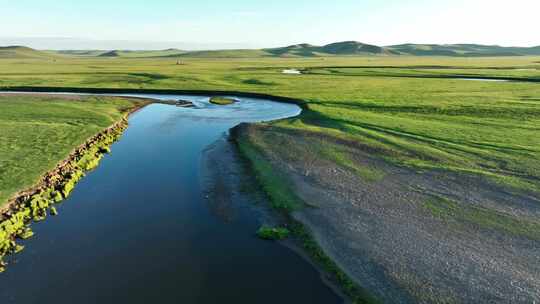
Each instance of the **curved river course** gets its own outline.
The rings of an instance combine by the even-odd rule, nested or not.
[[[130,125],[119,142],[112,145],[112,154],[106,156],[97,168],[81,180],[70,197],[58,207],[60,215],[31,225],[37,236],[24,242],[26,249],[11,258],[7,271],[0,276],[0,295],[1,303],[237,303],[339,303],[344,302],[323,281],[315,268],[290,249],[275,242],[259,240],[254,234],[261,222],[248,210],[240,211],[232,221],[225,221],[210,209],[201,184],[201,159],[204,151],[232,127],[242,122],[258,122],[294,116],[300,114],[300,108],[295,105],[250,98],[238,98],[240,102],[227,106],[210,105],[207,97],[164,95],[129,94],[128,96],[170,100],[181,99],[193,101],[197,108],[184,108],[161,104],[151,104],[131,116]]]

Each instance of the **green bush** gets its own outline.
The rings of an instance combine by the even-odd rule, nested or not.
[[[272,227],[262,226],[257,232],[257,236],[262,239],[269,240],[281,240],[287,238],[290,233],[290,232],[287,228],[279,227]]]

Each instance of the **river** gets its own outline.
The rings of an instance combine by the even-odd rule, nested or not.
[[[130,125],[119,142],[112,145],[112,153],[104,158],[97,169],[89,173],[76,187],[71,196],[58,207],[60,215],[32,225],[35,235],[32,239],[22,242],[26,247],[21,253],[11,257],[7,271],[0,275],[0,295],[1,303],[291,303],[342,303],[343,299],[324,283],[319,272],[296,252],[276,242],[262,241],[254,235],[261,221],[247,209],[240,210],[234,220],[225,221],[210,209],[200,182],[202,155],[206,148],[217,140],[232,127],[242,122],[266,121],[298,115],[301,109],[295,105],[240,97],[240,102],[227,106],[210,105],[208,97],[132,94],[129,96],[163,99],[183,99],[192,101],[197,108],[183,108],[162,104],[151,104],[132,115],[129,120]]]

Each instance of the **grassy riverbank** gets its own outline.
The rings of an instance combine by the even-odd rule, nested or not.
[[[52,169],[76,147],[84,143],[87,139],[121,119],[127,112],[141,101],[132,101],[122,98],[96,97],[62,97],[54,96],[46,97],[14,95],[0,95],[0,143],[0,200],[1,204],[5,204],[9,198],[17,192],[33,186],[44,173]]]
[[[259,150],[258,146],[252,143],[251,138],[245,133],[246,129],[237,126],[232,133],[232,137],[236,143],[240,152],[250,165],[252,171],[258,183],[264,191],[273,207],[282,212],[285,216],[293,236],[314,262],[329,276],[331,281],[339,285],[354,304],[358,304],[379,303],[368,292],[359,286],[333,261],[326,255],[324,251],[317,243],[310,232],[301,222],[294,219],[291,213],[301,208],[305,207],[305,203],[295,194],[294,189],[290,186],[291,181],[288,177],[283,175],[280,170],[275,170],[271,162],[265,157],[265,153]]]
[[[54,205],[67,198],[86,171],[94,169],[99,163],[104,154],[110,152],[109,146],[118,139],[127,126],[127,114],[137,107],[143,105],[145,101],[120,98],[68,96],[37,96],[0,94],[0,106],[3,110],[0,115],[0,127],[4,132],[0,134],[0,141],[5,144],[0,147],[0,156],[3,160],[0,164],[0,199],[2,210],[0,217],[0,272],[5,271],[6,264],[3,260],[5,256],[19,252],[25,248],[16,241],[29,238],[34,234],[29,225],[30,221],[42,221],[49,215],[58,215]]]

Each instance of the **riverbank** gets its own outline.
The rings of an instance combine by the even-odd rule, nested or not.
[[[243,154],[249,159],[265,192],[269,194],[274,206],[285,211],[307,228],[316,243],[357,286],[361,286],[384,303],[436,303],[445,302],[468,303],[487,303],[498,302],[531,303],[539,299],[540,281],[537,253],[540,248],[540,193],[517,193],[512,189],[478,176],[435,170],[418,171],[388,162],[378,153],[356,143],[299,130],[284,129],[281,122],[256,125],[241,125],[232,133]]]
[[[263,181],[259,179],[259,172],[254,169],[249,158],[240,151],[236,136],[225,135],[205,150],[202,159],[202,170],[201,183],[210,211],[224,221],[233,222],[243,210],[247,210],[252,218],[258,220],[258,227],[268,226],[273,227],[279,226],[288,227],[294,233],[286,239],[279,241],[282,245],[288,247],[316,268],[326,284],[330,286],[334,292],[342,297],[345,303],[377,303],[368,294],[353,283],[324,253],[301,223],[292,218],[290,214],[282,209],[272,208],[272,200],[268,192],[263,191]],[[257,231],[253,231],[254,236]]]
[[[111,125],[92,136],[70,152],[68,157],[59,162],[53,169],[41,175],[37,183],[28,188],[18,192],[0,206],[0,271],[3,271],[6,265],[3,259],[6,255],[20,251],[23,247],[16,243],[16,239],[25,239],[31,237],[33,234],[27,223],[31,221],[40,221],[46,218],[48,214],[55,216],[57,212],[54,205],[67,198],[77,183],[87,171],[94,169],[105,154],[110,152],[109,146],[118,139],[127,127],[127,116],[151,102],[147,100],[132,100],[127,99],[130,104],[127,108],[123,108],[121,118]],[[46,103],[55,100],[79,100],[80,96],[63,96],[49,97],[39,102]],[[20,95],[9,95],[10,98],[20,98]],[[25,98],[38,98],[35,96],[25,96]],[[53,137],[47,139],[54,143]],[[32,113],[24,113],[28,115]]]
[[[290,187],[289,178],[283,171],[278,171],[270,161],[264,157],[265,153],[252,144],[245,134],[248,124],[242,124],[232,129],[230,133],[230,140],[235,144],[235,152],[240,154],[251,177],[250,182],[262,190],[266,203],[274,209],[274,218],[278,217],[279,221],[269,220],[263,224],[271,226],[281,225],[288,228],[292,232],[292,236],[287,240],[287,244],[316,266],[328,282],[354,304],[369,303],[379,303],[371,291],[365,289],[346,272],[349,265],[339,265],[327,255],[327,248],[321,246],[312,233],[312,227],[296,217],[295,213],[312,206],[297,195],[295,189]]]

